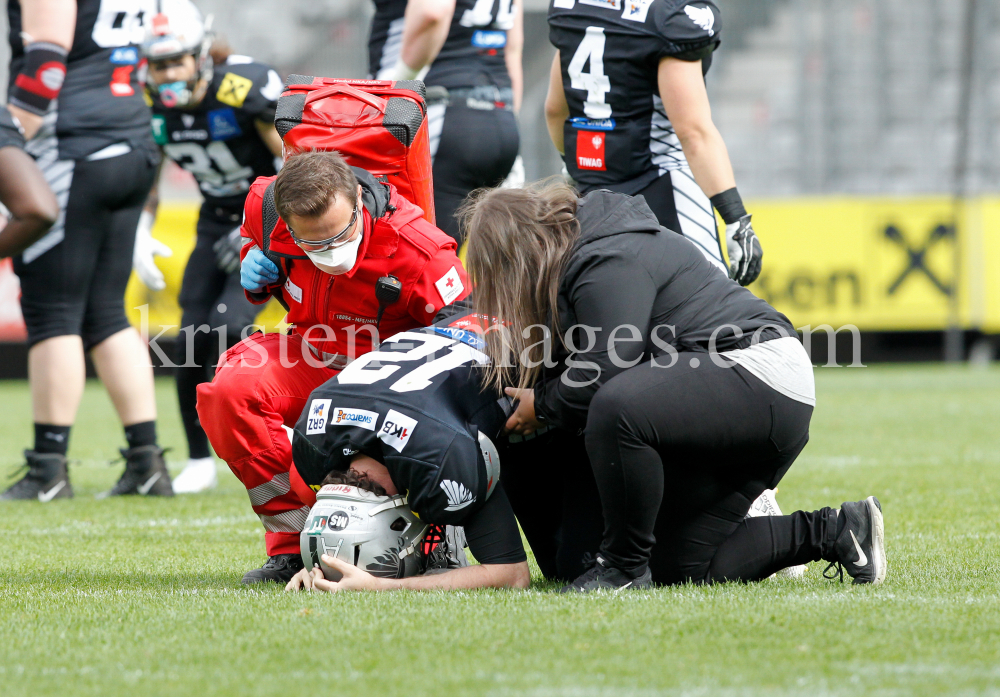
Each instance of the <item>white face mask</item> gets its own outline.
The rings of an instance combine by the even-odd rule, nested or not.
[[[322,266],[320,270],[333,275],[339,275],[350,271],[354,266],[357,260],[357,256],[363,236],[363,229],[354,240],[341,246],[321,251],[312,251],[304,250],[311,261]]]

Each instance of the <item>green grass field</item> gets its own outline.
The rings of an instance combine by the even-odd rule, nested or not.
[[[122,465],[107,466],[123,442],[108,399],[98,384],[89,384],[71,448],[74,501],[0,506],[0,695],[265,695],[320,694],[381,695],[561,695],[573,697],[616,695],[983,695],[1000,693],[1000,372],[925,366],[817,370],[819,398],[810,445],[782,483],[778,499],[785,510],[819,507],[876,493],[884,506],[890,567],[887,582],[880,588],[855,588],[821,578],[822,564],[812,564],[803,580],[777,580],[749,586],[681,587],[610,597],[563,597],[538,579],[530,591],[409,594],[304,595],[240,587],[240,575],[263,560],[262,533],[241,487],[223,465],[218,490],[169,500],[94,500],[94,495],[112,485]],[[4,417],[0,438],[0,469],[17,467],[30,436],[29,395],[24,383],[0,383]],[[178,461],[186,455],[171,384],[159,382],[161,439]]]

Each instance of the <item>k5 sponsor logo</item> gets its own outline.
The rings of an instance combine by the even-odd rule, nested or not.
[[[382,441],[399,452],[405,447],[418,423],[418,421],[394,410],[390,409],[385,418],[377,436]]]
[[[379,414],[376,412],[359,409],[343,408],[338,407],[333,409],[333,415],[331,421],[331,425],[349,426],[355,426],[374,431]]]

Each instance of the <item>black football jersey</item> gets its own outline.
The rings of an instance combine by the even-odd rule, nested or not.
[[[671,56],[687,60],[702,60],[703,70],[707,72],[711,54],[720,42],[721,20],[717,5],[711,0],[553,0],[549,10],[550,40],[560,52],[563,84],[570,113],[564,128],[566,168],[583,193],[596,188],[609,188],[627,194],[635,194],[667,171],[688,168],[688,163],[659,96],[657,73],[660,59]]]
[[[24,138],[12,116],[5,106],[0,105],[0,148],[11,146],[24,149]]]
[[[65,160],[81,159],[112,144],[127,143],[136,149],[144,149],[155,159],[155,150],[149,131],[150,111],[144,100],[138,77],[140,58],[138,46],[144,37],[146,23],[154,6],[152,0],[77,0],[77,17],[73,44],[67,58],[67,72],[63,86],[53,106],[56,112],[55,133],[58,139],[59,157]],[[24,62],[24,47],[21,35],[21,9],[19,0],[8,0],[9,40],[11,49],[10,82],[11,86]]]
[[[513,27],[514,15],[513,11],[514,3],[522,0],[457,0],[451,25],[445,43],[423,80],[428,85],[456,88],[479,86],[511,87],[505,61],[505,48],[507,41],[507,31]],[[369,71],[373,77],[381,69],[394,66],[400,57],[406,0],[375,0],[376,9],[369,41]]]
[[[446,324],[400,333],[383,343],[378,350],[361,356],[331,380],[314,390],[295,428],[293,439],[294,464],[305,482],[316,487],[331,470],[347,470],[354,454],[363,453],[385,464],[398,491],[408,492],[408,503],[426,522],[459,525],[484,505],[492,483],[477,439],[480,432],[496,441],[507,417],[495,395],[481,388],[481,365],[488,363],[480,334],[460,328],[467,318],[457,318]]]
[[[226,64],[215,66],[212,80],[202,101],[191,109],[167,108],[157,99],[153,100],[152,134],[168,157],[195,177],[208,206],[241,213],[249,187],[257,177],[275,175],[275,158],[256,130],[255,121],[273,122],[276,103],[283,88],[281,78],[272,68],[243,56],[230,56]]]

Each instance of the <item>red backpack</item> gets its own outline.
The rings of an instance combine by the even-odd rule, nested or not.
[[[290,75],[276,109],[275,126],[284,143],[286,155],[307,150],[337,150],[350,165],[364,169],[395,186],[401,196],[420,207],[429,223],[435,223],[431,160],[426,122],[425,87],[422,81],[387,81],[340,79]]]

